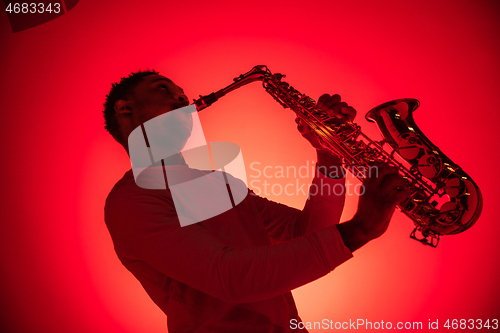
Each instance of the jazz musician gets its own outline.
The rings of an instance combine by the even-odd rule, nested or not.
[[[259,197],[251,192],[235,207],[223,213],[203,221],[182,227],[169,190],[145,189],[136,185],[132,171],[128,171],[116,184],[106,200],[105,219],[118,256],[122,263],[140,282],[150,297],[166,315],[169,332],[306,332],[289,323],[300,321],[291,291],[325,275],[350,258],[354,251],[385,232],[397,204],[409,196],[406,183],[393,167],[377,163],[378,172],[364,181],[364,194],[360,196],[357,212],[353,219],[339,224],[344,202],[344,195],[310,195],[303,209],[299,210]],[[181,88],[167,78],[154,71],[142,71],[132,74],[112,86],[104,105],[105,127],[117,142],[129,153],[128,138],[131,132],[149,120],[188,105],[188,99]],[[327,170],[341,167],[339,158],[323,148],[308,126],[297,120],[299,131],[317,151],[317,169],[313,184],[344,184],[344,178],[329,178]],[[318,99],[318,106],[325,112],[335,115],[339,120],[354,119],[356,111],[341,100],[340,96],[324,94]],[[196,178],[202,171],[189,168],[180,154],[166,160],[163,167]],[[215,188],[227,186],[215,177],[211,185]],[[190,116],[185,115],[186,128],[190,129]]]

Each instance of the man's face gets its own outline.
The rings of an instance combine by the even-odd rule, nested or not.
[[[149,75],[144,78],[135,88],[129,102],[134,114],[133,116],[134,120],[138,125],[167,112],[189,105],[188,99],[183,90],[166,77],[159,75]]]
[[[165,154],[169,156],[182,150],[191,134],[193,126],[192,110],[179,109],[189,105],[188,99],[181,88],[176,85],[166,77],[159,75],[149,75],[144,78],[135,88],[127,100],[127,107],[131,114],[129,130],[136,128],[142,124],[151,121],[146,130],[149,140],[153,140],[156,144],[160,143]]]

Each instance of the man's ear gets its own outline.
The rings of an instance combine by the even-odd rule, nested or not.
[[[130,107],[129,106],[129,102],[124,100],[120,100],[122,99],[118,100],[117,100],[114,105],[114,109],[117,115],[128,115],[132,113],[132,111]]]

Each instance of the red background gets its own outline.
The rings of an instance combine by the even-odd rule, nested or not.
[[[384,101],[404,97],[415,97],[422,103],[414,118],[426,136],[476,181],[484,195],[484,212],[476,225],[464,233],[443,238],[437,249],[427,248],[408,238],[413,223],[398,211],[387,233],[356,252],[355,257],[327,276],[293,292],[302,318],[306,321],[364,319],[372,321],[421,321],[426,328],[429,320],[499,318],[499,258],[497,192],[499,185],[496,169],[498,164],[500,67],[500,4],[496,0],[382,1],[181,1],[112,1],[82,0],[72,11],[46,24],[13,34],[5,13],[0,14],[0,77],[2,208],[0,255],[3,332],[166,332],[166,320],[134,279],[118,262],[103,220],[104,199],[113,185],[130,166],[124,150],[103,130],[102,103],[111,83],[133,70],[155,68],[178,83],[191,98],[220,89],[258,63],[287,75],[286,81],[315,99],[322,93],[338,93],[359,111],[357,121],[369,136],[379,139],[377,127],[363,120],[365,112]],[[272,166],[311,165],[315,151],[296,131],[293,114],[273,101],[256,82],[232,93],[200,115],[207,140],[237,142],[241,147],[249,175],[256,175],[248,167],[253,161]],[[270,198],[301,208],[305,197],[284,195]],[[350,218],[356,207],[356,197],[348,197],[344,219]]]

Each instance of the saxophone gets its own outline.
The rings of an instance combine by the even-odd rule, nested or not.
[[[455,164],[427,139],[415,123],[412,114],[419,106],[419,100],[407,98],[394,100],[380,105],[370,110],[366,115],[366,119],[377,124],[384,138],[380,141],[373,141],[361,132],[360,126],[349,120],[341,124],[333,117],[320,110],[313,99],[301,93],[282,80],[284,75],[277,73],[273,74],[266,66],[259,65],[236,78],[232,84],[218,91],[193,100],[198,112],[207,107],[229,92],[255,81],[262,81],[264,89],[279,103],[285,108],[289,108],[310,127],[319,138],[322,145],[340,158],[344,167],[362,181],[366,170],[376,161],[381,161],[397,168],[400,175],[408,181],[411,195],[397,206],[415,223],[415,228],[409,236],[425,245],[436,247],[442,235],[458,234],[470,228],[478,219],[482,210],[482,196],[479,188],[474,182],[459,166]]]

